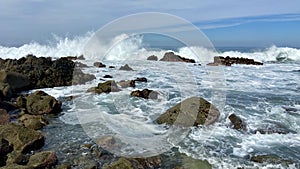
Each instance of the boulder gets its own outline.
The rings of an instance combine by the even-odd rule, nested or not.
[[[123,80],[117,83],[117,84],[121,86],[123,88],[131,87],[135,87],[135,81],[133,80],[125,80],[127,81]]]
[[[105,68],[106,66],[106,65],[100,62],[95,62],[93,65],[96,67],[101,68]]]
[[[47,125],[48,123],[48,121],[41,115],[33,115],[25,114],[23,115],[18,119],[20,123],[21,123],[26,127],[30,129],[37,130],[41,129],[42,127]]]
[[[228,57],[219,56],[215,56],[214,58],[214,62],[212,63],[207,64],[207,65],[212,66],[216,66],[220,65],[231,66],[233,64],[238,64],[255,65],[263,65],[263,63],[255,61],[253,60],[255,59],[242,58],[242,57],[240,58],[236,57],[232,57],[226,56]]]
[[[35,169],[39,169],[50,168],[56,165],[57,163],[57,157],[55,153],[56,152],[50,151],[43,151],[45,152],[40,152],[36,153],[30,157],[29,161],[27,165]]]
[[[130,96],[135,97],[141,97],[145,99],[157,99],[159,94],[158,92],[152,90],[146,89],[141,90],[143,91],[139,90],[138,90],[131,92]]]
[[[129,71],[133,71],[134,70],[130,67],[129,66],[128,64],[123,65],[125,66],[121,66],[119,70]]]
[[[109,164],[105,164],[103,167],[103,169],[133,169],[131,162],[125,158],[121,158],[117,161],[113,162],[112,163],[108,165]]]
[[[46,93],[42,91],[36,91],[28,96],[27,99],[26,104],[26,108],[29,114],[37,115],[48,114],[56,114],[60,112],[61,110],[62,103]]]
[[[6,110],[2,109],[0,109],[0,125],[5,125],[10,123],[10,117]]]
[[[19,152],[14,151],[12,152],[9,154],[8,153],[8,157],[7,162],[6,160],[8,166],[13,165],[11,164],[18,165],[23,165],[23,166],[27,165],[29,158],[30,157],[29,154],[23,154]]]
[[[242,119],[234,114],[232,114],[228,117],[229,119],[233,125],[233,127],[234,129],[243,131],[247,131],[247,129],[246,125],[242,120]]]
[[[2,167],[6,165],[7,155],[7,154],[11,152],[13,148],[12,147],[12,146],[8,144],[10,143],[6,140],[0,137],[0,167]]]
[[[167,52],[167,54],[166,52],[161,60],[160,58],[160,61],[175,62],[184,62],[191,63],[195,63],[195,60],[182,57],[178,55],[174,54],[174,52]]]
[[[159,116],[156,120],[157,124],[162,124],[164,123],[170,125],[175,125],[187,127],[193,126],[204,125],[208,125],[212,124],[217,120],[220,115],[220,113],[216,107],[204,99],[199,97],[191,97],[181,102],[169,109],[163,114]]]
[[[104,76],[102,77],[104,78],[114,78],[110,75],[106,75]]]
[[[4,139],[8,141],[10,145],[13,145],[13,149],[18,152],[25,153],[27,153],[33,150],[35,150],[40,149],[44,144],[44,140],[45,142],[44,136],[39,132],[25,127],[20,125],[15,124],[11,124],[0,126],[0,136]]]
[[[250,160],[251,161],[259,163],[266,163],[279,164],[283,164],[288,165],[286,164],[290,164],[294,163],[290,160],[281,158],[277,156],[273,155],[255,155],[251,157]]]
[[[137,78],[133,81],[138,82],[147,82],[147,78],[143,77],[139,78]]]
[[[156,61],[158,60],[158,57],[154,55],[152,55],[148,57],[147,60]]]
[[[88,88],[88,92],[93,92],[98,94],[105,93],[116,92],[120,91],[120,90],[115,81],[111,80],[109,81],[107,81],[103,83],[99,83],[97,87],[93,87],[89,89]]]
[[[114,68],[116,67],[114,66],[109,66],[109,68],[113,69]]]

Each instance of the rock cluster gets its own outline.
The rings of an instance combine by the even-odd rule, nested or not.
[[[238,64],[255,65],[263,65],[263,63],[255,61],[254,60],[254,59],[243,58],[241,57],[242,58],[234,57],[228,57],[230,56],[225,57],[219,56],[215,56],[214,58],[214,62],[212,63],[207,64],[210,66],[216,66],[220,65],[231,66],[233,64]]]
[[[184,62],[191,63],[195,63],[195,60],[182,57],[178,55],[174,54],[174,52],[169,52],[165,53],[162,59],[159,60],[161,61],[176,62]]]

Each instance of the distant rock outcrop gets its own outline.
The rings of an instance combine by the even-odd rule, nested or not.
[[[158,60],[158,57],[154,55],[152,55],[148,57],[147,60],[156,61]]]
[[[195,60],[182,57],[178,55],[174,54],[174,52],[169,52],[165,53],[165,54],[161,60],[160,58],[160,61],[175,62],[184,62],[191,63],[195,63]]]
[[[236,57],[232,57],[226,56],[228,57],[219,56],[215,56],[214,58],[214,62],[212,63],[207,64],[207,65],[212,66],[217,66],[221,65],[230,66],[233,64],[238,64],[255,65],[263,65],[263,63],[255,61],[253,60],[255,59],[242,58],[242,57],[240,58]]]
[[[130,67],[129,66],[128,64],[123,65],[125,66],[121,66],[119,70],[129,71],[133,71],[134,70]]]

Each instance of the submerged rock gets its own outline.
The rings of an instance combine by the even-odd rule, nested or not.
[[[25,153],[27,153],[33,150],[36,150],[40,148],[44,145],[44,137],[40,132],[30,129],[27,128],[23,126],[15,124],[7,124],[9,125],[0,126],[0,136],[4,139],[8,141],[10,145],[13,145],[13,149],[18,152]]]
[[[46,93],[42,91],[36,91],[28,96],[26,100],[26,108],[29,114],[37,115],[48,114],[56,114],[60,112],[61,110],[62,103]]]
[[[130,96],[135,97],[141,97],[145,99],[157,99],[159,94],[158,92],[152,90],[146,89],[141,90],[143,91],[138,90],[131,92]]]
[[[209,125],[213,123],[217,120],[220,115],[220,113],[216,107],[204,99],[199,97],[192,97],[190,98],[185,100],[180,103],[169,109],[163,114],[159,116],[156,120],[157,124],[162,124],[164,123],[170,125],[175,125],[187,127],[193,126],[204,125]]]
[[[242,120],[242,119],[234,114],[231,114],[228,118],[231,122],[233,124],[233,128],[237,130],[246,131],[247,131],[247,129],[246,125]]]
[[[167,54],[166,52],[161,60],[160,58],[160,61],[175,62],[184,62],[191,63],[195,63],[195,60],[182,57],[178,55],[174,54],[174,52],[167,52]]]
[[[133,71],[134,70],[130,67],[129,66],[128,64],[123,65],[125,66],[121,66],[119,70],[129,71]]]
[[[107,81],[103,83],[99,83],[97,87],[93,87],[89,89],[88,88],[88,92],[93,92],[98,94],[105,93],[116,92],[120,91],[120,90],[115,81],[111,80],[109,81]]]
[[[254,59],[243,58],[241,57],[242,58],[234,57],[228,57],[230,56],[225,57],[219,56],[215,56],[214,58],[214,62],[212,63],[207,64],[210,66],[216,66],[220,65],[231,66],[233,64],[238,64],[255,65],[263,65],[263,63],[255,61],[254,60]]]
[[[148,57],[147,60],[156,61],[158,60],[158,57],[154,55],[152,55]]]

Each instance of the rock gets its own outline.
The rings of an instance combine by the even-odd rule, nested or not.
[[[158,92],[152,90],[146,89],[141,90],[143,91],[138,90],[131,92],[130,96],[131,95],[133,97],[141,97],[145,99],[157,99],[159,94]]]
[[[137,78],[133,81],[138,82],[147,82],[147,78],[143,77],[139,78]]]
[[[97,145],[98,145],[103,148],[109,151],[121,149],[120,148],[121,145],[117,143],[116,139],[112,136],[104,136],[102,137],[101,137],[96,141]]]
[[[5,125],[10,123],[10,117],[6,110],[2,109],[0,109],[0,125]]]
[[[25,153],[27,153],[33,150],[36,150],[40,148],[44,145],[44,141],[45,141],[44,137],[40,132],[30,129],[27,128],[23,126],[15,124],[9,124],[4,126],[0,126],[0,136],[4,139],[8,141],[10,145],[13,145],[14,150],[18,152]]]
[[[13,148],[12,147],[7,140],[3,139],[0,135],[0,167],[2,167],[6,165],[7,155],[7,154],[11,152]]]
[[[233,125],[233,127],[234,129],[243,131],[247,131],[247,129],[246,125],[242,120],[242,119],[234,114],[232,114],[228,117],[229,119]]]
[[[182,158],[183,158],[182,163],[184,169],[212,169],[212,165],[206,160],[201,160],[192,158],[184,155]]]
[[[159,60],[161,61],[176,62],[184,62],[191,63],[195,63],[195,60],[191,59],[188,59],[175,54],[173,53],[175,52],[168,52],[166,53],[165,53],[162,59]]]
[[[175,125],[188,127],[193,126],[204,125],[208,125],[212,124],[217,120],[220,115],[220,113],[216,107],[204,99],[199,97],[192,97],[190,98],[185,100],[180,103],[169,109],[163,114],[158,117],[156,121],[159,125],[165,123],[169,125]]]
[[[156,61],[158,60],[158,57],[154,55],[152,55],[148,57],[147,60]]]
[[[97,78],[93,75],[89,74],[85,74],[79,69],[74,69],[73,76],[72,84],[75,85],[79,84],[83,84],[87,82],[88,81],[90,81],[95,79]]]
[[[27,165],[36,169],[39,169],[50,168],[56,165],[57,161],[57,157],[55,153],[56,152],[48,151],[43,151],[45,152],[40,152],[36,153],[30,157],[29,161]]]
[[[135,81],[133,80],[126,80],[128,81],[123,80],[117,83],[117,84],[121,86],[123,88],[131,87],[135,87]]]
[[[123,65],[125,66],[121,66],[119,70],[129,71],[133,71],[134,70],[130,67],[129,66],[128,64]]]
[[[96,67],[101,68],[105,68],[106,66],[106,65],[100,62],[95,62],[93,65]]]
[[[103,83],[99,83],[97,87],[95,87],[88,89],[88,92],[93,92],[98,94],[105,93],[116,92],[120,91],[120,90],[117,85],[115,81],[111,80],[109,81],[107,81]]]
[[[27,77],[19,73],[13,72],[0,71],[0,92],[4,97],[9,98],[13,96],[15,92],[16,92],[28,89],[31,83]]]
[[[143,168],[161,168],[162,160],[161,156],[153,156],[155,157],[141,158],[134,158],[135,161],[137,161],[138,165],[142,167]]]
[[[26,103],[27,101],[26,96],[18,96],[16,99],[16,106],[20,108],[26,108]]]
[[[82,55],[78,56],[70,56],[64,57],[62,58],[67,58],[69,60],[85,60],[84,56]]]
[[[42,91],[37,91],[31,94],[27,97],[26,106],[28,113],[33,115],[52,114],[56,114],[60,112],[61,110],[62,103],[46,93]]]
[[[109,68],[115,68],[115,66],[109,66]]]
[[[283,159],[277,156],[273,155],[254,155],[256,156],[252,156],[250,159],[250,161],[251,161],[259,163],[265,163],[280,164],[292,164],[293,162],[291,160]]]
[[[20,123],[21,123],[26,127],[30,129],[37,130],[41,129],[42,127],[47,125],[48,123],[48,122],[45,118],[44,119],[42,115],[33,115],[25,114],[23,115],[18,119]]]
[[[19,152],[14,151],[9,154],[8,155],[7,163],[8,165],[11,164],[23,165],[27,165],[30,156],[27,154],[23,154]]]
[[[238,64],[255,65],[263,65],[263,63],[255,61],[252,59],[244,58],[232,57],[226,56],[228,57],[216,56],[214,58],[214,62],[212,63],[207,64],[207,65],[212,66],[216,66],[220,65],[231,66],[233,64]]]
[[[132,165],[130,161],[124,158],[121,158],[117,161],[113,162],[109,165],[105,164],[103,167],[103,169],[133,169]]]
[[[110,75],[106,75],[104,76],[102,77],[104,78],[114,78]]]
[[[0,101],[0,109],[3,109],[7,111],[8,112],[18,109],[18,107],[17,107],[11,103],[9,102],[4,101]]]
[[[75,62],[76,69],[77,68],[88,68],[89,66],[83,63],[79,62]]]

